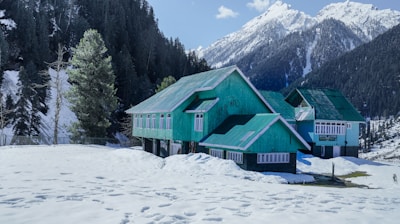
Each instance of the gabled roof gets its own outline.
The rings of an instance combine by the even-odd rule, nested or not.
[[[200,143],[201,146],[223,148],[227,149],[240,150],[246,150],[275,123],[279,121],[283,122],[285,124],[289,131],[293,133],[303,144],[308,150],[310,147],[288,123],[278,114],[257,114],[255,115],[234,115],[229,117],[208,137]]]
[[[315,108],[315,119],[326,120],[338,120],[353,121],[364,122],[364,118],[360,114],[353,106],[343,95],[340,91],[331,89],[323,89],[325,88],[316,89],[298,88],[289,94],[286,99],[292,106],[297,106],[302,101],[306,102],[309,106]]]
[[[295,120],[295,112],[294,107],[287,102],[286,102],[284,97],[281,93],[272,91],[260,91],[261,94],[266,100],[273,108],[276,112],[277,113],[281,114],[281,116],[287,120]]]
[[[244,80],[255,92],[270,110],[273,111],[270,105],[268,104],[254,87],[243,74],[237,66],[230,66],[228,67],[212,70],[183,77],[167,88],[126,111],[127,114],[142,113],[150,113],[171,112],[196,92],[211,90],[217,86],[230,75],[236,71],[241,75]]]

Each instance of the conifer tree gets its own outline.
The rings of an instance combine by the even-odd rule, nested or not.
[[[71,61],[72,69],[68,70],[69,78],[72,86],[67,96],[71,104],[71,110],[76,114],[78,121],[72,125],[71,129],[73,140],[77,137],[106,137],[107,133],[107,129],[111,124],[110,120],[111,114],[117,107],[116,91],[114,87],[115,78],[111,63],[111,56],[106,55],[107,49],[101,36],[96,30],[88,29],[84,34],[78,45],[72,49],[73,55]]]
[[[18,94],[17,92],[18,99],[15,106],[14,117],[13,122],[14,126],[13,128],[15,137],[16,136],[29,136],[30,119],[30,115],[29,112],[31,109],[29,102],[26,96],[30,95],[31,91],[29,87],[28,86],[28,82],[29,82],[27,73],[23,66],[22,68],[21,66],[19,73],[18,87]]]

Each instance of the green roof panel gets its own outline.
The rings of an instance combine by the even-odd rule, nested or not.
[[[275,111],[277,113],[281,114],[281,116],[287,120],[294,120],[295,118],[295,111],[293,106],[286,102],[284,97],[281,93],[272,91],[259,91],[261,94],[265,99],[271,106]]]
[[[315,115],[316,119],[327,120],[335,120],[358,121],[363,122],[364,118],[360,114],[347,99],[343,96],[341,92],[331,89],[310,89],[300,88],[297,90],[300,94],[311,106],[315,108]]]
[[[274,123],[279,119],[279,114],[257,114],[255,115],[234,115],[227,118],[209,137],[202,141],[201,145],[218,147],[231,149],[242,150],[246,150],[257,137],[264,132]]]
[[[191,96],[198,91],[211,90],[229,75],[238,68],[235,66],[228,67],[200,73],[193,75],[183,77],[176,82],[167,88],[126,111],[128,113],[143,113],[166,112],[170,112],[178,106],[185,100]]]

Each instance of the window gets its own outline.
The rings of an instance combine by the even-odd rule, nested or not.
[[[166,123],[166,129],[171,129],[171,121],[172,119],[171,114],[167,114]]]
[[[164,114],[161,114],[160,117],[159,123],[159,127],[160,129],[164,129]]]
[[[146,124],[145,128],[149,128],[150,126],[150,116],[149,113],[146,117]]]
[[[352,124],[350,123],[346,123],[347,129],[352,129]]]
[[[156,127],[156,115],[154,114],[152,114],[151,127],[153,129],[157,128]]]
[[[194,129],[194,130],[198,132],[202,132],[203,130],[203,114],[195,114]]]
[[[133,120],[133,126],[134,128],[138,127],[138,122],[137,124],[138,120],[138,116],[139,115],[135,114]]]
[[[224,152],[223,150],[211,149],[210,150],[210,155],[216,157],[224,159],[223,158],[223,152]]]
[[[138,118],[139,121],[138,126],[139,128],[143,128],[143,115],[140,115],[139,120]]]
[[[318,135],[345,135],[345,130],[346,126],[345,123],[339,122],[315,122],[315,134]]]
[[[258,153],[257,156],[257,163],[260,164],[267,164],[284,163],[289,163],[290,161],[290,154],[288,153]]]
[[[239,164],[243,164],[243,153],[239,152],[235,152],[227,151],[227,159],[232,160]]]

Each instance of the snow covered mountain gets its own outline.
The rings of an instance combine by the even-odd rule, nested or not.
[[[230,34],[217,41],[207,48],[200,52],[200,56],[203,56],[211,66],[220,67],[229,63],[237,61],[236,59],[244,56],[261,45],[270,43],[283,38],[289,34],[298,31],[306,30],[316,24],[316,19],[302,12],[293,9],[287,4],[281,1],[277,1],[263,14],[253,19],[244,25],[241,30]]]
[[[370,41],[394,26],[400,23],[400,12],[388,9],[380,10],[370,4],[365,4],[347,1],[331,4],[325,7],[314,17],[297,10],[292,9],[290,5],[278,0],[264,13],[248,22],[238,31],[230,34],[217,41],[207,48],[203,49],[200,53],[212,67],[220,67],[233,64],[237,64],[244,73],[251,78],[256,87],[264,89],[278,90],[286,86],[296,79],[319,67],[323,64],[362,44]]]
[[[391,28],[400,23],[400,12],[395,10],[387,9],[380,10],[371,4],[364,4],[356,2],[346,1],[328,5],[320,11],[316,17],[318,21],[322,21],[326,19],[332,18],[341,21],[347,25],[358,36],[365,41],[370,41],[379,35]]]

